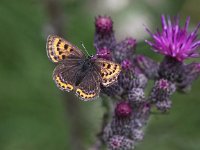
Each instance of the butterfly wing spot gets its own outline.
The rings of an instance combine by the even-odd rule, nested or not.
[[[58,75],[56,75],[54,79],[56,83],[56,84],[58,87],[59,88],[62,90],[68,91],[68,92],[73,90],[73,88],[74,90],[73,85],[70,84],[63,81],[63,79]]]
[[[64,49],[68,49],[68,45],[66,43],[64,46]]]
[[[83,90],[82,91],[79,87],[76,91],[76,95],[82,99],[82,100],[87,101],[92,99],[96,97],[96,93],[92,92],[88,93]]]
[[[70,53],[70,49],[72,48],[63,41],[59,40],[56,46],[54,44],[54,49],[57,49],[55,52],[56,55],[58,55],[59,59],[62,60],[66,58],[66,55],[67,57]]]
[[[65,59],[67,57],[64,55],[62,55],[62,59]]]

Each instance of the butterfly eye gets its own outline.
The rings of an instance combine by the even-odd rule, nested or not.
[[[109,64],[108,63],[107,69],[110,69],[111,65]]]
[[[66,43],[64,46],[64,49],[68,49],[68,45]]]

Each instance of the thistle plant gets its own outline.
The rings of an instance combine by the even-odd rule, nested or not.
[[[101,96],[102,94],[103,104],[108,108],[103,118],[102,130],[98,133],[97,141],[93,148],[94,149],[101,149],[103,145],[110,150],[131,150],[135,148],[138,142],[143,139],[145,126],[147,124],[152,113],[152,108],[157,108],[158,112],[165,113],[169,111],[172,105],[171,95],[177,92],[188,92],[192,84],[200,75],[200,63],[194,62],[187,64],[183,61],[186,59],[199,57],[200,40],[197,40],[200,23],[193,32],[189,32],[188,29],[190,19],[188,17],[183,27],[180,26],[179,21],[179,17],[175,17],[174,19],[170,19],[170,17],[166,20],[164,14],[161,17],[162,28],[160,32],[158,29],[156,33],[151,32],[147,27],[146,30],[152,39],[146,41],[146,42],[154,52],[164,55],[163,61],[158,62],[146,56],[137,54],[136,51],[136,38],[128,37],[120,42],[117,42],[115,36],[113,28],[113,22],[110,17],[104,16],[98,16],[95,21],[95,32],[94,45],[97,51],[98,56],[121,64],[122,70],[116,83],[108,87],[102,87]],[[154,80],[154,84],[149,93],[144,94],[149,80]]]

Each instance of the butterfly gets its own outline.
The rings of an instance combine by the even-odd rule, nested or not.
[[[87,101],[95,99],[99,94],[101,85],[107,87],[111,85],[117,81],[118,76],[121,71],[121,66],[115,62],[96,57],[97,56],[87,56],[78,48],[66,40],[58,36],[54,35],[49,35],[47,39],[46,50],[47,50],[47,54],[49,58],[52,62],[57,64],[57,65],[53,72],[53,78],[58,88],[62,90],[67,92],[74,91],[77,96],[82,100]]]

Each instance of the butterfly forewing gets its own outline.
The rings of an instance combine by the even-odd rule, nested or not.
[[[118,76],[121,71],[121,66],[118,64],[114,62],[103,59],[97,59],[96,61],[96,65],[99,66],[100,70],[100,73],[102,80],[101,82],[103,86],[107,87],[111,85],[117,81]]]
[[[92,68],[86,75],[81,82],[76,88],[76,95],[81,99],[85,101],[93,100],[94,99],[98,97],[100,90],[100,82],[101,78],[98,72],[95,68]]]
[[[50,35],[49,37],[48,35],[47,42],[47,46],[46,44],[47,50],[47,54],[49,58],[51,61],[56,63],[61,61],[69,57],[70,56],[74,56],[80,58],[84,56],[84,55],[78,48],[74,46],[69,42],[60,37],[59,37],[55,35]]]

